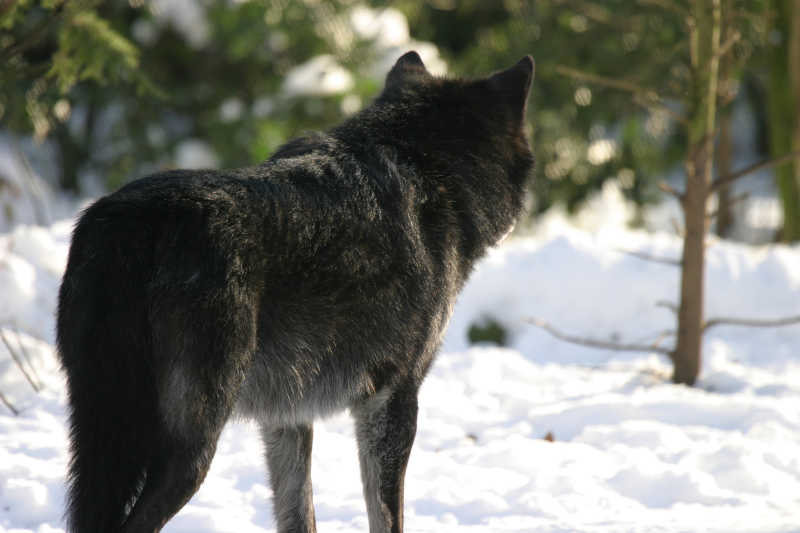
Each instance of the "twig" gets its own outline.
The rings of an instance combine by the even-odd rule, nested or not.
[[[682,262],[679,260],[668,258],[655,256],[642,252],[631,250],[624,249],[620,248],[614,248],[615,251],[622,253],[624,253],[643,260],[666,264],[673,266],[681,266]]]
[[[684,194],[679,191],[666,182],[662,181],[657,184],[659,189],[664,192],[672,195],[682,203],[683,202]]]
[[[2,340],[13,359],[25,377],[32,387],[37,393],[40,392],[41,388],[35,381],[26,369],[22,363],[22,361],[19,356],[16,352],[12,347],[2,329],[0,329],[0,339]]]
[[[635,103],[643,106],[649,109],[654,108],[661,110],[665,112],[678,122],[682,124],[688,124],[687,119],[664,104],[663,99],[655,90],[649,89],[629,81],[616,79],[585,72],[574,68],[563,65],[556,65],[555,70],[559,73],[577,79],[587,81],[595,84],[628,92],[633,94]]]
[[[796,158],[800,158],[800,149],[778,157],[764,160],[727,175],[719,177],[713,181],[710,187],[711,192],[744,176],[757,171],[780,165]]]
[[[658,346],[665,338],[676,335],[676,330],[663,330],[661,331],[644,336],[639,340],[635,341],[635,343],[641,342],[651,338],[653,338],[652,345]]]
[[[655,306],[665,308],[671,311],[676,314],[678,313],[678,307],[675,303],[664,300],[660,300],[655,303]]]
[[[800,316],[787,317],[775,319],[754,319],[727,317],[719,317],[706,320],[703,325],[703,332],[715,326],[724,325],[728,325],[750,327],[778,327],[792,325],[800,323]]]
[[[718,61],[728,53],[732,48],[741,38],[741,33],[738,31],[734,31],[725,41],[724,43],[717,45],[718,47],[710,57],[705,65],[705,68],[710,68],[713,61]]]
[[[638,105],[645,108],[649,111],[657,110],[662,111],[668,115],[677,122],[683,125],[688,125],[688,120],[684,116],[668,107],[659,97],[659,100],[651,101],[647,100],[644,95],[637,93],[633,95],[633,102]]]
[[[674,330],[664,330],[659,333],[655,340],[653,341],[652,345],[656,347],[660,345],[662,341],[668,337],[672,336],[676,336],[677,332]]]
[[[645,345],[641,344],[626,344],[604,341],[596,339],[575,336],[561,332],[546,322],[534,318],[530,318],[525,321],[546,331],[553,336],[563,341],[593,348],[606,349],[616,351],[655,352],[671,356],[672,350],[661,347],[656,344]]]
[[[675,234],[682,238],[685,237],[685,229],[681,225],[680,221],[674,216],[672,216],[669,221]]]
[[[15,334],[17,343],[28,366],[31,372],[36,379],[42,389],[42,381],[35,367],[32,362],[28,352],[22,340],[21,334],[18,328],[14,327]]]
[[[745,192],[745,193],[740,194],[733,197],[725,204],[729,207],[736,204],[746,200],[750,197],[749,193]],[[710,212],[705,215],[709,220],[713,219],[719,215],[721,205],[717,207],[717,208]]]
[[[0,393],[0,401],[11,411],[14,416],[17,416],[20,412],[5,396],[2,392],[1,390]]]
[[[726,55],[732,48],[735,43],[739,41],[741,37],[741,33],[739,31],[735,31],[732,35],[731,34],[722,45],[721,44],[717,53],[717,57],[720,58]]]
[[[589,73],[563,65],[557,65],[555,68],[557,72],[574,78],[592,82],[601,85],[633,93],[644,94],[648,95],[654,100],[661,100],[656,92],[629,81],[616,79]]]

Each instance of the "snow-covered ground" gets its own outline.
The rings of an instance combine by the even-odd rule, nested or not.
[[[563,343],[528,322],[540,318],[565,331],[604,339],[649,342],[674,325],[671,311],[654,303],[677,298],[678,273],[675,267],[641,260],[619,250],[630,250],[677,258],[680,242],[673,234],[632,231],[624,226],[626,208],[614,195],[606,195],[579,220],[581,230],[554,212],[528,236],[511,240],[484,260],[460,299],[443,349],[422,390],[417,439],[411,458],[406,485],[406,529],[410,532],[799,532],[800,523],[800,325],[776,329],[712,328],[705,337],[702,373],[696,389],[670,384],[670,364],[660,355],[598,351]],[[65,264],[71,220],[48,227],[20,226],[0,237],[0,324],[5,339],[22,358],[25,350],[44,389],[37,395],[0,342],[0,390],[22,412],[16,417],[0,404],[0,533],[63,531],[62,510],[67,449],[64,384],[53,353],[53,315],[59,276]],[[254,426],[234,422],[226,428],[208,478],[193,499],[165,528],[168,533],[265,532],[275,530],[260,443]],[[800,247],[752,246],[713,240],[708,249],[707,316],[775,317],[800,314]],[[367,528],[352,426],[346,414],[316,423],[312,473],[318,525],[320,532],[366,532]],[[470,324],[490,317],[505,325],[510,333],[510,347],[468,346],[465,333]]]

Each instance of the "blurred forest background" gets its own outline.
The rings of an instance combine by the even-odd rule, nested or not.
[[[693,115],[709,116],[700,93],[710,85],[704,74],[715,64],[716,120],[712,120],[714,174],[723,176],[758,160],[778,157],[800,148],[800,0],[474,0],[284,0],[262,1],[212,0],[0,0],[0,218],[7,227],[28,203],[41,223],[49,216],[38,198],[47,187],[77,196],[96,195],[150,172],[172,167],[241,166],[262,162],[285,140],[305,130],[326,128],[367,104],[381,88],[385,72],[403,52],[416,48],[432,72],[450,75],[478,75],[509,66],[529,52],[538,62],[529,115],[529,127],[538,162],[530,207],[533,216],[558,203],[572,210],[606,182],[612,182],[640,207],[660,200],[667,190],[680,188],[693,145]],[[800,163],[787,162],[758,175],[780,206],[780,218],[766,240],[800,240]],[[746,203],[726,185],[713,192],[721,199],[712,225],[721,236],[731,233],[735,202]],[[717,47],[704,57],[696,48],[705,30],[698,4],[705,4]]]

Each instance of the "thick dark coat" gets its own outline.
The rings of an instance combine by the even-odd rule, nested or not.
[[[416,393],[435,355],[456,297],[477,259],[510,230],[519,214],[532,157],[522,128],[533,64],[530,58],[489,78],[471,81],[430,76],[414,52],[404,55],[387,77],[386,88],[373,104],[335,128],[290,141],[260,166],[232,170],[168,171],[135,181],[90,206],[77,224],[59,297],[57,334],[60,357],[68,378],[72,447],[68,520],[70,533],[157,531],[190,498],[203,480],[225,421],[233,414],[259,419],[265,439],[279,531],[314,531],[309,471],[312,420],[349,407],[355,415],[371,532],[402,530],[402,479],[416,424]]]

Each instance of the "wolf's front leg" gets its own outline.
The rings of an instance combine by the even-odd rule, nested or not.
[[[270,481],[273,492],[273,507],[279,533],[316,533],[312,494],[312,488],[310,475],[313,427],[309,424],[290,427],[282,427],[262,426],[262,435],[266,448],[266,455]]]
[[[417,405],[417,387],[402,387],[391,391],[383,391],[368,399],[352,410],[355,417],[362,479],[368,514],[370,533],[403,533],[404,475],[416,431]]]

